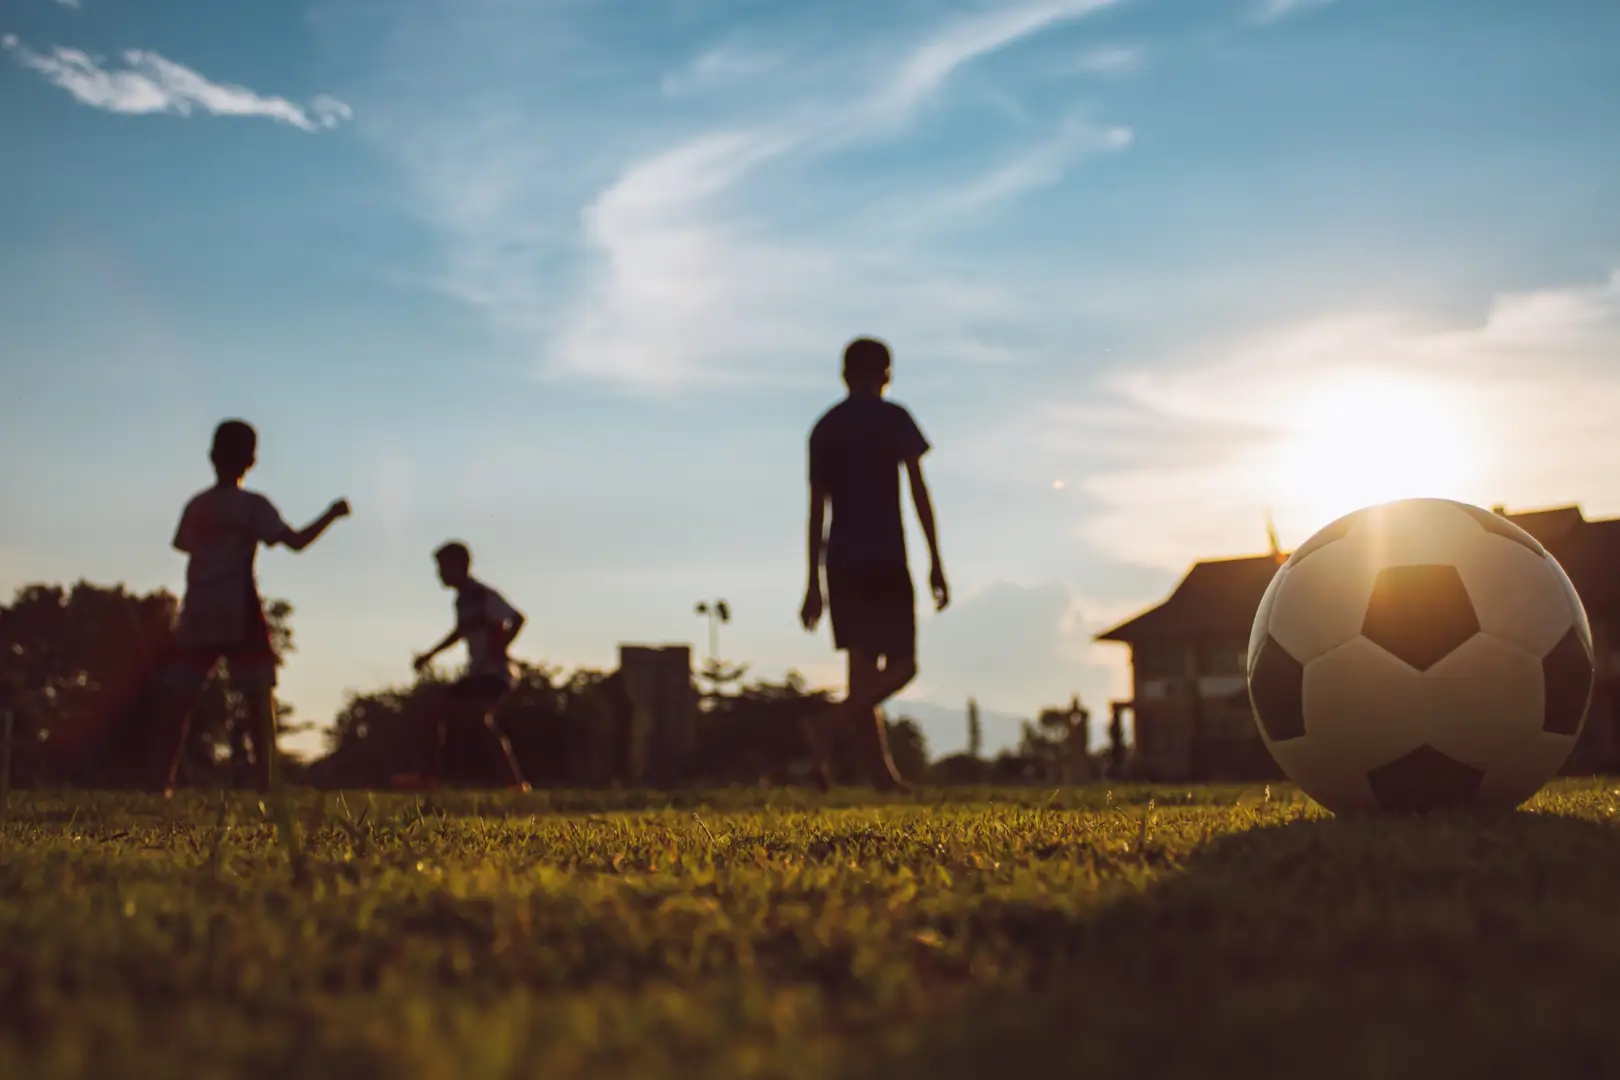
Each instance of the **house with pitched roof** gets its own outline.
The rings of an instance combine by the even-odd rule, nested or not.
[[[1130,714],[1135,732],[1133,772],[1154,781],[1258,780],[1282,777],[1257,731],[1246,689],[1246,655],[1251,624],[1265,590],[1287,555],[1275,549],[1266,555],[1201,561],[1195,564],[1163,603],[1097,636],[1096,640],[1125,644],[1132,653],[1132,690],[1130,699],[1111,703],[1116,716]],[[1620,519],[1588,520],[1577,505],[1513,514],[1498,506],[1494,510],[1535,537],[1559,561],[1584,602],[1592,628],[1597,664],[1597,682],[1585,730],[1564,771],[1578,775],[1620,770],[1616,704],[1620,699]]]

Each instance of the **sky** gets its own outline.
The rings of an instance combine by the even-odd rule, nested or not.
[[[10,0],[0,14],[0,545],[0,596],[36,580],[180,588],[185,564],[168,544],[184,500],[210,482],[206,445],[218,419],[243,415],[261,431],[260,465],[249,478],[296,526],[345,496],[355,513],[303,554],[261,554],[260,587],[297,610],[282,691],[304,720],[329,720],[350,693],[397,684],[452,620],[429,553],[451,536],[471,544],[475,570],[529,615],[517,657],[611,670],[619,642],[707,644],[697,600],[729,601],[720,651],[765,678],[796,670],[823,686],[842,675],[826,626],[808,636],[795,618],[805,585],[805,436],[838,396],[842,345],[874,333],[895,350],[894,399],[909,407],[935,448],[925,459],[954,603],[920,617],[920,678],[906,693],[938,754],[962,745],[964,699],[1014,718],[1078,694],[1100,717],[1129,691],[1127,653],[1092,636],[1166,596],[1194,559],[1264,552],[1268,515],[1286,548],[1356,506],[1413,494],[1522,509],[1579,502],[1591,517],[1620,513],[1620,5],[1576,0],[953,0],[731,0],[329,0],[241,6],[178,0]],[[912,518],[913,573],[926,590],[926,550]]]

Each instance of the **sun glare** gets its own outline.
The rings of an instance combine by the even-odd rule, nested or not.
[[[1480,447],[1463,399],[1440,385],[1398,375],[1366,374],[1323,384],[1299,402],[1281,421],[1289,432],[1274,450],[1271,490],[1279,508],[1287,507],[1289,517],[1312,530],[1365,505],[1412,497],[1469,498],[1478,472]]]

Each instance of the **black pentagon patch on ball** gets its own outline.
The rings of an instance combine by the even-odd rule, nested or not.
[[[1368,772],[1367,780],[1379,805],[1384,810],[1401,813],[1420,813],[1445,807],[1463,805],[1472,801],[1484,777],[1483,771],[1458,761],[1426,744],[1388,764]]]
[[[1271,741],[1278,742],[1303,736],[1305,732],[1303,709],[1304,666],[1268,634],[1260,647],[1250,677],[1251,701],[1260,724]]]
[[[1527,548],[1543,558],[1548,554],[1543,546],[1533,537],[1498,514],[1466,503],[1457,503],[1458,508],[1466,512],[1486,531],[1502,537]]]
[[[1312,553],[1344,537],[1368,511],[1358,510],[1342,517],[1322,528],[1291,554],[1291,561],[1297,563]]]
[[[1362,628],[1362,635],[1415,669],[1424,672],[1480,631],[1478,619],[1458,570],[1451,565],[1412,565],[1385,568],[1376,577]]]
[[[1576,629],[1572,628],[1543,659],[1545,705],[1543,730],[1547,733],[1570,736],[1575,735],[1588,708],[1594,681],[1594,664]]]

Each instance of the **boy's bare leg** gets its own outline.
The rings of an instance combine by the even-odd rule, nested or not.
[[[258,790],[266,795],[279,838],[288,855],[295,879],[302,880],[305,871],[301,847],[292,815],[281,780],[275,722],[274,688],[262,687],[244,693],[248,704],[249,722],[255,746],[255,779]]]
[[[857,738],[863,752],[869,776],[876,787],[886,790],[905,790],[909,788],[894,764],[888,744],[885,716],[880,706],[916,678],[917,669],[914,659],[886,657],[880,668],[876,652],[851,649],[849,656],[851,694],[847,702]]]
[[[166,799],[171,798],[177,781],[197,695],[197,689],[165,684],[161,691],[152,730],[153,779],[157,789]]]
[[[275,759],[276,739],[274,728],[274,703],[272,691],[258,689],[244,694],[248,714],[245,720],[253,748],[252,767],[253,789],[261,794],[270,793],[278,772]]]
[[[905,791],[910,789],[910,785],[901,775],[893,759],[888,740],[886,712],[881,705],[872,710],[872,738],[869,742],[869,772],[877,789],[888,791]]]
[[[497,723],[495,717],[495,707],[491,707],[482,717],[483,724],[497,744],[511,779],[511,784],[519,790],[527,792],[532,789],[524,777],[509,739]]]
[[[256,759],[249,751],[249,743],[256,745],[256,737],[249,729],[249,723],[245,717],[230,724],[228,734],[230,785],[234,790],[245,787],[252,774]]]
[[[837,733],[854,732],[857,753],[864,758],[868,754],[867,739],[864,734],[865,715],[873,709],[872,686],[878,673],[875,654],[851,648],[847,653],[847,689],[844,700],[807,719],[804,726],[817,771],[817,784],[823,792],[829,790],[833,779],[832,759]],[[870,772],[868,764],[863,760],[860,767]]]
[[[443,761],[448,735],[448,720],[446,713],[454,704],[442,690],[433,692],[427,702],[427,732],[425,742],[424,767],[420,778],[423,786],[429,790],[437,790],[441,784]]]

